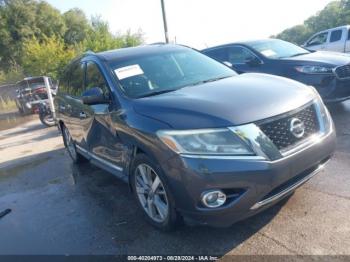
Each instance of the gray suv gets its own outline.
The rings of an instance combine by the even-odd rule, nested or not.
[[[56,111],[65,146],[75,163],[86,160],[112,173],[129,184],[141,211],[150,223],[160,229],[170,230],[180,221],[216,226],[227,226],[263,210],[290,194],[319,171],[330,158],[335,149],[335,133],[333,123],[329,113],[315,89],[295,81],[280,77],[255,73],[239,75],[224,65],[192,49],[182,46],[161,44],[116,50],[94,54],[88,53],[74,60],[67,68],[55,100]]]

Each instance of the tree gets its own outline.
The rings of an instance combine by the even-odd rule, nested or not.
[[[21,50],[21,46],[23,39],[29,38],[34,36],[37,30],[35,24],[35,13],[34,2],[30,0],[11,0],[5,0],[0,8],[0,48],[1,66],[6,68],[20,59]]]
[[[92,17],[91,20],[87,19],[83,11],[77,8],[69,10],[63,14],[46,2],[42,0],[0,0],[0,71],[1,81],[23,77],[23,72],[27,75],[49,75],[55,78],[60,75],[64,67],[74,56],[87,50],[102,51],[124,47],[139,45],[143,42],[143,35],[141,30],[136,33],[128,31],[124,34],[114,34],[110,32],[108,23],[99,17]]]
[[[63,37],[66,30],[66,25],[64,20],[60,12],[47,3],[45,2],[39,2],[35,7],[36,11],[35,18],[35,24],[38,31],[35,35],[40,40],[46,37],[50,37],[55,36],[59,38]]]
[[[350,0],[344,0],[340,1],[334,1],[330,3],[322,10],[315,15],[305,20],[304,24],[295,26],[291,28],[285,30],[274,37],[278,38],[298,44],[302,44],[312,35],[317,32],[331,28],[343,25],[350,24]]]
[[[337,1],[329,3],[321,12],[320,12],[316,15],[311,17],[304,22],[305,26],[309,28],[310,30],[311,31],[316,32],[330,28],[342,25],[342,21],[340,21],[340,15],[343,11],[341,7],[341,2]]]
[[[83,41],[87,36],[90,27],[89,22],[86,17],[83,11],[77,8],[75,8],[68,11],[63,14],[63,18],[67,27],[66,31],[64,35],[64,40],[66,44],[71,45],[79,43]]]
[[[277,38],[285,40],[296,44],[300,44],[305,42],[308,38],[310,35],[310,29],[304,25],[298,25],[291,28],[285,30],[276,36],[272,36],[273,38]]]
[[[108,23],[104,21],[98,16],[92,18],[91,22],[92,26],[84,43],[85,50],[90,50],[96,52],[126,47],[136,46],[143,43],[143,34],[140,29],[138,33],[133,34],[128,30],[126,34],[115,34],[110,33],[109,27]]]
[[[129,47],[141,45],[143,42],[143,35],[144,35],[141,29],[139,29],[138,32],[134,33],[133,33],[129,30],[127,30],[126,34],[120,36],[123,40],[123,47]]]
[[[0,6],[0,47],[1,67],[7,68],[16,63],[21,65],[22,49],[22,43],[34,37],[40,40],[55,35],[59,37],[64,33],[65,29],[64,22],[58,10],[45,2],[40,2],[33,0],[3,0]]]
[[[66,47],[63,40],[54,36],[49,38],[45,38],[43,42],[35,38],[26,41],[23,46],[23,51],[24,55],[23,60],[23,66],[24,70],[27,75],[46,75],[56,79],[60,76],[64,69],[64,68],[77,54],[76,50],[70,47]]]

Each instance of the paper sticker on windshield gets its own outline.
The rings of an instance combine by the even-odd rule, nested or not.
[[[276,55],[276,53],[272,50],[269,49],[265,50],[261,51],[261,52],[264,56],[269,57]]]
[[[136,65],[132,65],[116,69],[114,71],[116,74],[119,80],[120,80],[134,76],[144,74],[143,70],[141,68],[138,64],[134,64]]]

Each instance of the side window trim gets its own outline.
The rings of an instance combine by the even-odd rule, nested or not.
[[[329,42],[329,38],[330,36],[329,31],[322,31],[324,32],[320,32],[311,37],[308,41],[306,46],[313,46],[325,44]],[[310,44],[315,38],[320,36],[321,35],[323,34],[327,34],[327,36],[325,42],[324,42],[320,44],[316,44],[310,45]]]
[[[264,61],[253,52],[244,46],[240,45],[230,45],[229,48],[232,47],[239,47],[251,54],[253,56],[261,62],[261,64],[264,64]],[[233,64],[240,65],[244,65],[247,63],[235,63]],[[229,62],[231,61],[226,61]]]
[[[98,70],[100,74],[103,78],[107,87],[109,92],[111,92],[111,89],[109,84],[104,74],[103,74],[101,69],[98,63],[97,63],[93,60],[86,60],[85,63],[85,75],[84,80],[85,78],[84,85],[85,89],[86,87],[88,79],[87,76],[87,71],[88,63],[91,63],[95,65]]]

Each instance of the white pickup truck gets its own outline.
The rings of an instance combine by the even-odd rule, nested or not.
[[[310,38],[306,41],[303,47],[310,50],[317,50],[332,51],[346,53],[350,53],[350,25],[345,25],[347,26],[343,26],[322,31],[315,34]]]

